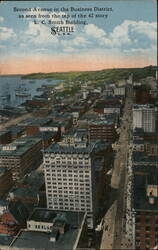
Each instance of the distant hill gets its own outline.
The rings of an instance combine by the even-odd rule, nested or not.
[[[123,79],[128,79],[129,76],[132,72],[133,74],[134,81],[138,81],[143,78],[145,78],[148,76],[153,76],[155,77],[156,68],[158,68],[155,66],[146,66],[148,67],[140,68],[130,68],[110,69],[106,69],[97,71],[93,71],[73,72],[65,72],[57,73],[59,72],[53,73],[36,73],[25,75],[21,78],[26,79],[46,79],[44,78],[51,79],[56,79],[70,81],[94,81],[99,83],[104,82],[110,83]]]

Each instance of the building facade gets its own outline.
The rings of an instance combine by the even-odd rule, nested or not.
[[[94,121],[89,123],[89,136],[91,141],[96,140],[104,140],[109,142],[113,142],[115,140],[116,136],[115,124],[106,120],[101,121],[101,120],[99,121]]]
[[[134,238],[135,240],[135,249],[156,249],[153,247],[156,247],[158,243],[157,241],[158,237],[158,190],[157,179],[153,174],[149,176],[143,175],[135,175],[134,178],[134,195],[133,208],[135,220]]]
[[[4,197],[2,196],[5,195],[8,190],[9,192],[9,190],[12,186],[13,185],[12,178],[11,170],[9,170],[5,168],[0,168],[0,198]]]
[[[136,128],[141,128],[145,131],[143,132],[155,132],[156,130],[157,112],[157,108],[153,105],[134,105],[133,108],[133,131]]]
[[[95,183],[95,159],[94,155],[95,143],[90,143],[88,146],[86,142],[82,142],[71,145],[69,144],[58,145],[60,144],[54,144],[44,151],[44,157],[45,180],[46,186],[47,208],[52,209],[62,210],[69,211],[82,211],[87,212],[87,217],[88,225],[90,228],[94,228],[95,215],[97,211],[97,199],[95,196],[97,188],[97,183]]]
[[[6,146],[1,146],[0,151],[0,167],[5,167],[3,168],[11,169],[13,182],[19,179],[38,165],[39,165],[42,159],[42,155],[41,151],[42,147],[42,143],[41,139],[33,137],[26,137],[24,138],[20,138],[15,141],[12,143]]]

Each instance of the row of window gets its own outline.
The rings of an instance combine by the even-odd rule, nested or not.
[[[47,185],[48,185],[52,184],[51,189],[56,189],[54,190],[59,189],[63,189],[61,188],[66,189],[68,188],[73,189],[72,185],[73,186],[90,187],[90,183],[85,183],[79,182],[81,183],[78,182],[74,183],[74,182],[60,183],[62,182],[57,183],[59,182],[54,183],[56,182],[52,182],[51,184],[50,180],[48,183],[47,181]],[[58,186],[61,185],[63,186]]]
[[[86,189],[80,188],[80,189],[79,191],[77,187],[76,190],[78,191],[73,190],[72,192],[69,188],[69,191],[66,187],[64,191],[62,190],[54,190],[52,191],[51,189],[46,191],[49,193],[52,193],[54,195],[58,193],[60,194],[64,194],[62,195],[67,194],[67,195],[70,194],[74,194],[72,193],[77,194],[83,193],[80,191],[82,190],[86,191],[84,190],[88,191],[90,189]],[[88,193],[89,195],[89,192],[85,192]]]
[[[80,205],[82,207],[91,207],[91,202],[89,201],[84,202],[86,201],[84,200],[80,200],[80,202],[75,202],[71,203],[73,202],[67,203],[69,202],[64,201],[61,199],[57,200],[59,201],[53,201],[53,203],[51,198],[48,198],[48,202],[51,202],[55,205],[63,205],[63,204],[71,206],[79,206]]]
[[[48,163],[54,163],[59,164],[57,163],[62,164],[73,164],[71,163],[76,164],[88,164],[89,162],[89,160],[85,160],[79,161],[73,160],[69,161],[71,160],[66,161],[60,160],[52,160],[50,161],[48,160],[43,161],[47,164]]]
[[[50,172],[51,173],[62,173],[60,174],[64,173],[69,174],[70,173],[74,174],[77,173],[77,174],[81,173],[86,174],[86,173],[90,173],[90,171],[88,170],[78,170],[66,169],[68,170],[62,169],[46,169],[46,173]]]
[[[78,180],[77,178],[72,179],[72,177],[66,178],[62,177],[64,178],[60,178],[56,177],[56,178],[49,176],[47,176],[46,179],[47,182],[51,180],[55,185],[55,182],[57,182],[56,185],[60,184],[65,185],[67,185],[68,182],[72,183],[77,182],[77,183],[82,182],[89,182],[90,180],[89,178],[85,178],[78,176]],[[62,183],[59,181],[65,181],[67,182],[62,182]]]
[[[51,226],[41,225],[34,225],[34,228],[39,229],[46,229],[44,230],[48,229],[51,229]],[[29,224],[28,223],[28,227],[31,228],[33,226]]]
[[[66,210],[70,211],[70,210],[74,211],[78,210],[81,211],[79,210],[83,211],[87,211],[89,212],[92,210],[90,208],[86,208],[86,209],[83,207],[80,208],[76,207],[61,206],[53,206],[52,204],[48,204],[49,209],[54,209],[58,210],[59,209]]]
[[[46,164],[44,165],[45,169],[49,169],[47,168],[52,169],[58,170],[57,169],[60,168],[59,170],[62,171],[64,171],[64,167],[65,168],[69,169],[68,168],[74,169],[72,168],[77,169],[75,168],[82,169],[80,168],[84,169],[86,168],[86,169],[90,167],[91,166],[87,163],[86,163],[82,165],[74,165],[76,164],[69,165],[65,165],[67,164],[63,165],[59,164],[60,165],[54,165]]]

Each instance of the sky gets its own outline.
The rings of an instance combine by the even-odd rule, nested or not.
[[[9,1],[5,1],[0,4],[0,74],[25,74],[37,72],[60,72],[73,71],[96,70],[111,68],[138,67],[143,67],[149,65],[156,65],[157,61],[157,9],[155,0],[115,0],[107,1],[102,1]],[[69,33],[61,31],[55,35],[51,35],[51,28],[59,26],[62,27],[68,26],[75,31]],[[84,24],[73,24],[67,25],[65,20],[72,22],[87,22]],[[79,10],[79,8],[84,8],[84,10]],[[51,24],[47,23],[51,20]],[[57,22],[61,24],[53,24]]]

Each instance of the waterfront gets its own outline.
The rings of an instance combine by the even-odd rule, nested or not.
[[[0,79],[0,108],[7,106],[15,107],[23,103],[28,99],[32,99],[35,95],[39,95],[38,96],[42,94],[42,91],[37,91],[37,88],[41,87],[43,85],[54,85],[59,82],[61,81],[59,80],[55,80],[41,79],[31,80],[25,79],[21,79],[21,76],[1,76]],[[24,88],[27,90],[28,96],[23,96],[23,97],[14,95],[16,94],[15,89],[19,88],[20,87]]]

